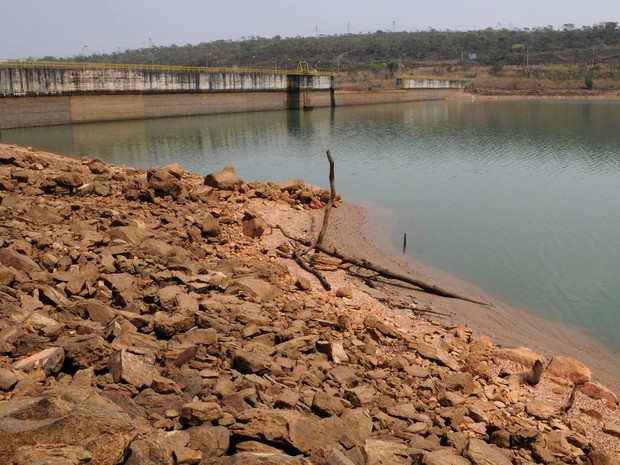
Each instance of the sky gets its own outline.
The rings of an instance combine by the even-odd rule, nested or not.
[[[588,26],[607,21],[620,22],[620,3],[616,0],[522,0],[509,2],[501,0],[325,0],[301,1],[279,0],[100,0],[0,0],[0,60],[11,59],[42,58],[46,56],[65,57],[105,53],[155,46],[195,44],[217,40],[236,40],[246,37],[291,37],[383,31],[418,31],[433,28],[439,30],[469,30],[490,28],[530,28],[552,26],[559,29],[565,24],[573,24],[577,27]]]

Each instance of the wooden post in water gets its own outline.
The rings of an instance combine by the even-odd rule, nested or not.
[[[406,252],[407,242],[407,235],[408,234],[404,233],[403,242],[403,254],[407,253]]]

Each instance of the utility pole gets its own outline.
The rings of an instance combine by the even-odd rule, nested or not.
[[[529,48],[530,47],[526,46],[526,68],[529,68]]]

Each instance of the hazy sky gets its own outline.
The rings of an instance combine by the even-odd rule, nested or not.
[[[620,22],[620,4],[618,0],[522,0],[509,2],[502,0],[315,0],[311,1],[271,0],[70,0],[0,0],[0,59],[54,56],[79,56],[85,44],[85,54],[106,53],[149,46],[149,39],[156,45],[181,45],[254,36],[271,37],[278,35],[283,37],[312,36],[317,32],[325,35],[386,30],[406,31],[425,30],[429,28],[459,30],[483,29],[488,27],[525,28],[551,25],[558,28],[569,22],[579,27],[606,21]]]

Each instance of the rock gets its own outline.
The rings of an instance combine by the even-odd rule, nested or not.
[[[408,465],[410,462],[406,445],[402,443],[394,441],[387,441],[381,440],[369,439],[365,441],[364,450],[367,456],[366,465],[373,465],[390,464],[399,465]]]
[[[198,426],[204,423],[212,422],[222,418],[224,414],[220,406],[214,402],[190,402],[192,403],[187,403],[182,406],[181,415],[181,420],[185,425],[192,426]]]
[[[82,369],[93,368],[97,370],[107,369],[109,359],[112,349],[108,343],[100,336],[96,334],[90,334],[88,335],[81,335],[62,338],[57,341],[60,346],[64,348],[66,361],[75,369]]]
[[[260,238],[265,234],[271,234],[271,227],[262,216],[250,211],[246,211],[242,220],[243,232],[245,236],[255,239]]]
[[[187,446],[190,440],[190,435],[185,431],[159,431],[144,435],[131,443],[131,454],[125,465],[175,465],[179,462],[176,455],[187,463],[197,463],[195,460],[198,454],[187,451]]]
[[[252,373],[261,375],[267,373],[271,370],[272,363],[270,357],[256,353],[249,352],[240,350],[236,352],[233,357],[233,368],[244,374],[250,374]]]
[[[95,299],[90,299],[85,304],[87,316],[93,321],[106,325],[112,321],[116,315],[116,311],[112,308]]]
[[[391,416],[399,418],[408,420],[418,418],[419,414],[414,404],[408,403],[410,404],[399,404],[391,405],[387,407],[386,412]]]
[[[89,451],[80,446],[75,446],[48,444],[38,444],[34,445],[30,445],[19,448],[15,454],[11,457],[11,465],[31,465],[35,464],[48,465],[80,465],[92,463],[93,456]]]
[[[113,352],[110,356],[108,367],[115,383],[123,381],[134,386],[139,389],[145,387],[152,386],[153,378],[157,371],[153,365],[147,361],[144,356],[133,354],[124,349]]]
[[[260,409],[256,408],[241,412],[236,416],[237,422],[231,426],[231,441],[242,439],[249,439],[272,444],[284,450],[294,448],[306,454],[311,453],[326,445],[324,439],[324,430],[317,417],[311,416],[306,416],[294,411],[273,409]]]
[[[184,333],[190,330],[195,324],[195,316],[178,313],[171,315],[165,312],[158,312],[154,315],[153,322],[155,332],[160,339],[169,339],[178,334]]]
[[[526,404],[526,412],[531,415],[537,418],[542,420],[546,420],[553,416],[555,412],[555,408],[541,400],[536,399],[531,401]]]
[[[342,298],[346,298],[350,299],[353,298],[353,291],[351,287],[352,286],[345,286],[338,288],[336,291],[336,297]]]
[[[351,389],[347,390],[345,394],[345,398],[355,407],[361,407],[370,404],[374,398],[377,393],[375,389],[371,386],[366,384],[360,384]]]
[[[186,193],[182,183],[175,175],[165,168],[152,168],[147,171],[147,181],[150,188],[153,189],[156,195],[161,197],[168,196],[175,200],[186,196]]]
[[[220,223],[213,215],[209,213],[203,219],[201,226],[201,232],[204,237],[218,237],[221,232]]]
[[[260,279],[249,276],[247,277],[242,277],[231,280],[226,291],[227,294],[240,294],[255,298],[259,298],[261,302],[270,302],[275,297],[276,291],[274,287],[269,283]]]
[[[11,165],[16,163],[17,159],[15,155],[4,151],[3,151],[1,152],[0,153],[0,164],[5,165]]]
[[[456,359],[442,349],[426,343],[419,343],[415,346],[417,350],[422,357],[438,362],[447,367],[453,370],[458,371],[460,367]]]
[[[147,238],[152,236],[152,232],[144,227],[130,226],[119,226],[110,229],[107,233],[112,240],[121,240],[127,243],[138,245],[142,243]]]
[[[310,461],[301,455],[297,456],[292,456],[281,453],[240,452],[231,456],[219,459],[214,465],[313,465]]]
[[[19,376],[15,373],[13,371],[2,368],[0,368],[0,390],[7,391],[13,388],[13,386],[19,381]]]
[[[311,256],[310,261],[310,265],[316,269],[322,271],[334,271],[338,269],[342,263],[341,259],[327,255],[323,253],[316,253]]]
[[[355,465],[353,461],[352,461],[336,448],[333,448],[330,453],[327,457],[325,463],[327,465]]]
[[[295,285],[299,290],[306,291],[311,289],[311,284],[310,280],[307,279],[302,277],[298,277],[296,280]]]
[[[468,444],[467,451],[467,456],[474,465],[512,465],[512,461],[510,460],[495,446],[490,445],[479,439],[471,439]]]
[[[377,330],[382,334],[389,337],[398,338],[402,336],[399,333],[393,326],[389,324],[385,321],[379,318],[373,314],[370,314],[365,317],[364,322],[364,326],[369,329]]]
[[[318,391],[315,395],[310,409],[319,416],[324,418],[332,416],[340,416],[344,411],[344,406],[341,400],[335,397],[321,391]]]
[[[547,368],[548,373],[562,378],[566,378],[576,384],[583,384],[589,382],[591,379],[591,371],[581,362],[572,358],[564,356],[554,356]]]
[[[603,425],[603,432],[617,438],[620,438],[620,425],[618,424],[608,422]]]
[[[446,391],[444,390],[437,393],[437,399],[440,405],[447,407],[451,407],[463,404],[466,400],[464,396],[457,392]]]
[[[4,266],[0,266],[0,285],[5,286],[9,286],[14,282],[15,278],[15,272],[11,270],[11,269]]]
[[[204,424],[199,426],[189,428],[187,431],[190,435],[191,439],[189,445],[202,452],[204,458],[213,457],[219,457],[225,455],[230,446],[230,434],[229,429],[221,426],[213,426],[209,424]]]
[[[60,216],[55,208],[43,206],[35,205],[28,210],[27,215],[30,218],[41,223],[50,224],[57,224],[62,222],[63,218]]]
[[[330,359],[332,361],[337,364],[349,362],[349,357],[343,346],[342,342],[332,341],[334,342],[321,341],[317,341],[317,350],[322,353],[326,354]]]
[[[65,359],[65,352],[62,347],[51,347],[12,364],[11,368],[14,370],[20,370],[27,373],[40,369],[44,371],[47,376],[54,375],[58,373],[61,369]]]
[[[92,162],[88,164],[88,167],[91,173],[96,174],[106,174],[110,172],[108,168],[105,164],[105,163],[99,160],[93,160]]]
[[[582,450],[571,445],[567,440],[565,432],[561,431],[550,431],[552,432],[539,434],[532,446],[532,453],[533,457],[546,463],[567,463],[574,462],[574,459],[584,455]]]
[[[12,249],[6,248],[2,248],[0,251],[0,263],[6,267],[10,267],[18,271],[22,271],[31,274],[35,272],[43,272],[42,268],[28,256],[20,253]]]
[[[509,360],[529,368],[533,367],[536,360],[540,360],[544,365],[545,361],[545,357],[535,352],[528,348],[522,347],[517,348],[497,348],[496,353],[497,357]]]
[[[185,447],[181,447],[173,450],[173,457],[177,465],[191,464],[195,464],[199,463],[202,459],[202,452],[198,451]]]
[[[23,451],[37,445],[56,445],[61,454],[91,456],[93,465],[112,465],[121,463],[130,444],[137,434],[136,427],[129,416],[121,412],[110,402],[98,395],[95,391],[64,386],[57,389],[49,389],[34,393],[35,397],[19,397],[0,404],[0,456],[6,459],[7,463],[14,463],[13,456],[22,457]]]
[[[606,401],[609,405],[618,405],[618,398],[614,392],[598,383],[594,382],[586,382],[578,387],[578,391],[594,399]]]
[[[209,203],[209,201],[213,199],[217,199],[217,192],[212,187],[204,185],[200,185],[198,186],[194,186],[192,190],[190,191],[189,196],[190,199],[195,202],[200,201],[205,203]]]
[[[455,449],[449,448],[444,448],[442,449],[425,453],[423,460],[424,465],[471,465],[471,462],[463,457],[457,453]]]
[[[54,178],[54,182],[59,186],[69,188],[77,188],[85,184],[84,178],[80,174],[76,172],[70,172],[68,173],[64,173]]]
[[[620,458],[612,456],[612,454],[597,450],[591,450],[588,457],[592,465],[620,465]]]
[[[235,187],[243,183],[243,181],[238,177],[235,169],[231,164],[227,164],[221,172],[214,172],[209,174],[205,177],[204,184],[211,187],[224,190],[231,190]]]

